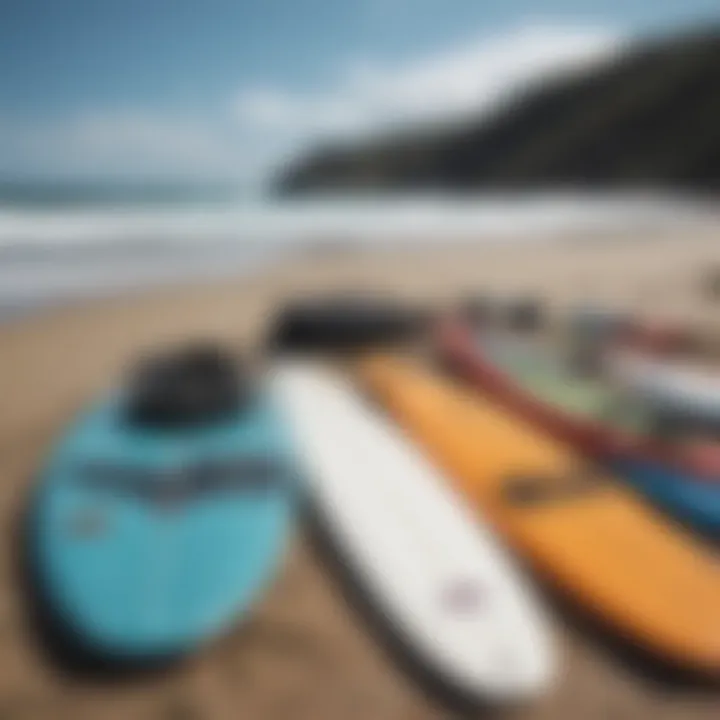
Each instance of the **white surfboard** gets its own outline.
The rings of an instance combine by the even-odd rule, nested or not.
[[[615,377],[627,390],[657,409],[687,415],[709,423],[720,423],[720,376],[689,366],[685,366],[628,353],[623,353],[614,358],[611,369]]]
[[[554,656],[545,619],[528,588],[492,535],[401,431],[369,406],[341,377],[317,367],[291,364],[274,369],[273,385],[291,423],[310,486],[310,494],[344,560],[365,589],[368,598],[391,624],[397,635],[423,666],[465,695],[491,701],[517,700],[537,694],[549,685],[554,674]]]

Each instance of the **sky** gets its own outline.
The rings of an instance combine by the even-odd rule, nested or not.
[[[317,142],[337,137],[346,139],[407,125],[490,111],[504,96],[543,74],[602,60],[632,38],[720,19],[719,0],[400,0],[0,0],[0,178],[82,178],[256,181]]]

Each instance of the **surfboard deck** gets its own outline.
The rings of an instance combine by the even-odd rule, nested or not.
[[[553,674],[554,661],[544,617],[531,593],[489,531],[482,527],[436,471],[391,422],[386,421],[363,402],[341,377],[313,366],[293,364],[277,367],[273,383],[294,429],[299,453],[303,459],[313,504],[322,517],[335,545],[361,584],[370,602],[387,618],[394,632],[419,661],[441,680],[466,696],[495,700],[515,700],[538,692],[548,685]]]
[[[295,481],[290,446],[277,411],[262,393],[236,417],[200,430],[152,431],[129,427],[121,418],[122,393],[117,393],[83,413],[50,457],[32,506],[30,536],[35,573],[46,601],[83,647],[94,653],[121,661],[184,653],[224,630],[251,608],[279,566],[290,533]]]
[[[616,426],[598,409],[606,392],[591,383],[578,393],[577,386],[585,381],[562,382],[562,375],[549,382],[543,376],[548,369],[557,376],[558,372],[551,359],[545,358],[537,362],[530,358],[496,362],[490,347],[464,324],[448,323],[440,330],[438,345],[441,355],[452,371],[464,380],[469,388],[491,398],[588,458],[600,462],[679,521],[711,537],[720,535],[720,496],[715,455],[691,443],[668,443],[661,438],[639,431],[650,417],[627,417]],[[639,405],[642,416],[649,413]]]
[[[628,437],[628,449],[608,453],[602,459],[612,469],[678,519],[709,534],[720,534],[720,447],[717,442],[703,442],[691,431],[682,437],[666,438],[654,435],[652,428],[659,406],[652,407],[642,398],[629,393],[625,388],[615,388],[607,381],[573,376],[564,366],[559,356],[549,363],[533,362],[532,352],[519,356],[510,348],[501,348],[483,340],[481,349],[540,403],[546,403],[545,417],[566,415],[566,423],[592,428],[597,423],[599,433],[614,434],[619,438]],[[648,447],[643,453],[643,446],[651,443],[668,446],[652,454]],[[673,393],[672,383],[668,377],[661,393]],[[674,454],[676,462],[663,462],[664,458]],[[641,366],[633,369],[641,373]],[[628,366],[623,363],[622,368],[628,370]]]
[[[541,342],[533,347],[493,341],[485,336],[478,340],[478,354],[484,354],[518,383],[517,393],[527,393],[526,408],[534,404],[538,408],[535,414],[541,425],[556,430],[559,437],[572,441],[581,433],[596,436],[596,445],[605,449],[597,455],[607,466],[677,519],[710,535],[720,534],[720,485],[717,481],[719,468],[717,446],[698,444],[693,436],[669,440],[654,434],[652,430],[656,417],[655,409],[609,379],[579,377],[570,372],[559,354],[554,354]],[[563,423],[568,430],[562,432]]]
[[[517,416],[418,364],[398,358],[377,356],[360,365],[360,379],[445,473],[454,480],[456,488],[522,553],[546,580],[627,640],[670,663],[716,676],[720,671],[720,567],[717,557],[675,528],[616,483],[579,463],[573,454]]]

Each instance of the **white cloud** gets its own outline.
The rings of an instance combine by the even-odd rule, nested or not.
[[[512,94],[538,78],[579,68],[605,58],[622,45],[619,34],[605,29],[539,26],[527,25],[495,38],[479,38],[476,42],[396,67],[382,65],[369,61],[354,63],[342,73],[334,87],[321,94],[301,94],[270,87],[249,88],[241,91],[236,108],[243,126],[260,128],[267,132],[284,133],[297,138],[320,137],[329,135],[350,136],[378,131],[397,125],[431,122],[489,110]]]

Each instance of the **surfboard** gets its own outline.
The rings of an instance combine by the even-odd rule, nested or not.
[[[720,373],[686,364],[676,363],[666,360],[653,358],[636,352],[615,353],[611,367],[614,375],[627,389],[657,410],[684,416],[697,423],[718,427],[720,423]]]
[[[464,696],[496,701],[517,700],[537,693],[549,685],[554,670],[554,655],[545,621],[533,595],[491,533],[476,519],[447,483],[402,434],[400,430],[367,405],[340,376],[309,364],[278,365],[272,383],[289,419],[308,482],[311,499],[341,557],[361,585],[368,600],[386,618],[395,635],[425,669]]]
[[[720,464],[716,448],[696,436],[694,430],[673,433],[672,440],[652,431],[656,418],[652,408],[599,378],[574,375],[563,369],[560,355],[539,342],[495,342],[486,334],[474,334],[464,325],[448,323],[441,331],[439,343],[440,352],[452,371],[461,376],[470,388],[487,395],[589,458],[600,462],[678,520],[708,535],[717,536],[720,532]]]
[[[267,395],[259,388],[235,413],[199,427],[155,428],[136,426],[126,420],[124,390],[111,393],[81,415],[52,453],[35,494],[30,515],[30,540],[34,573],[45,603],[83,649],[114,660],[146,659],[184,653],[228,628],[251,609],[278,569],[290,534],[295,480],[290,445],[280,416]]]
[[[663,384],[662,377],[666,374],[661,367],[655,377],[642,377],[642,364],[633,368],[637,376],[623,378],[624,387],[615,387],[605,380],[574,376],[564,368],[559,358],[551,366],[532,366],[532,354],[525,354],[522,359],[501,353],[500,365],[540,402],[548,404],[547,413],[567,413],[567,422],[581,424],[599,423],[600,432],[617,436],[617,445],[622,448],[621,438],[628,438],[623,450],[609,452],[602,458],[608,466],[674,516],[691,526],[713,535],[720,535],[720,446],[714,433],[709,439],[700,430],[708,419],[685,404],[671,401],[667,396],[678,397],[670,375]],[[615,373],[625,374],[630,368],[623,363],[621,368],[615,366]],[[494,359],[498,355],[483,343],[485,349]],[[651,389],[653,381],[659,384],[656,393]],[[628,388],[636,382],[643,387]],[[662,423],[665,429],[655,429]]]
[[[582,465],[570,451],[504,408],[412,361],[386,356],[367,359],[358,370],[361,380],[418,443],[472,505],[482,512],[548,583],[630,643],[671,664],[716,676],[720,671],[720,566],[717,557],[617,484],[591,467]]]

